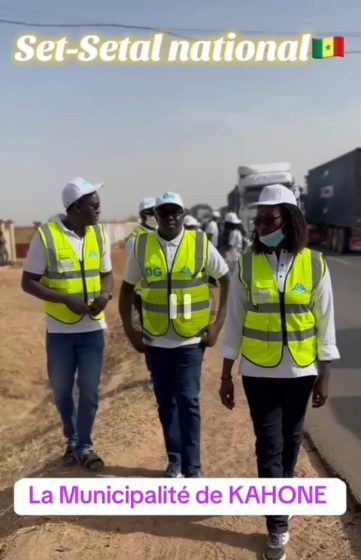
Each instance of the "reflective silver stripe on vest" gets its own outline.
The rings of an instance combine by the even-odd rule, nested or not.
[[[244,281],[248,295],[248,300],[251,301],[251,297],[252,275],[252,253],[247,253],[243,255],[242,260],[242,277]]]
[[[172,281],[170,286],[174,289],[184,289],[201,286],[205,284],[205,281],[202,279],[191,279],[193,280],[177,281]],[[167,289],[169,284],[165,281],[158,281],[150,283],[143,279],[141,282],[141,287],[145,289]]]
[[[101,225],[99,224],[98,224],[94,226],[93,225],[96,236],[97,242],[99,249],[100,258],[102,258],[104,253],[104,247],[103,234],[102,236],[103,229]]]
[[[59,280],[78,279],[82,279],[82,275],[81,271],[71,272],[63,271],[65,272],[51,271],[46,271],[42,277],[53,280]],[[90,271],[85,271],[85,278],[97,278],[99,275],[99,271],[95,270]]]
[[[322,277],[323,273],[322,258],[320,254],[314,251],[311,251],[312,265],[312,286],[314,290],[318,285]]]
[[[200,231],[196,231],[196,238],[195,259],[195,268],[194,277],[198,275],[202,269],[203,268],[204,256],[204,233]]]
[[[137,237],[136,256],[137,261],[140,267],[141,271],[143,277],[146,277],[145,264],[146,247],[147,239],[148,235],[144,234],[145,235],[140,235]]]
[[[45,238],[46,242],[46,246],[48,257],[49,271],[57,271],[57,262],[55,246],[51,232],[47,223],[39,228],[43,234]]]
[[[142,301],[142,308],[147,311],[157,313],[164,314],[168,314],[168,306],[166,305],[155,304]],[[200,302],[191,304],[191,312],[203,310],[208,309],[210,305],[209,302]],[[184,304],[177,304],[177,312],[184,313]]]
[[[248,338],[266,342],[282,342],[283,340],[282,332],[274,332],[262,331],[248,328],[244,326],[243,332],[243,336]],[[295,341],[300,342],[307,339],[311,338],[315,336],[317,331],[316,328],[312,328],[301,332],[288,332],[287,335],[288,342],[293,342]]]
[[[246,311],[252,311],[260,313],[280,313],[280,304],[276,303],[269,303],[252,305],[249,301],[246,304]],[[291,304],[286,303],[285,308],[286,314],[300,314],[309,312],[311,309],[311,305]]]

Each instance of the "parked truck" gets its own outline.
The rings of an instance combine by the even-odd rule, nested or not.
[[[256,208],[251,205],[257,202],[261,191],[264,186],[269,184],[280,183],[291,189],[294,185],[294,181],[289,163],[277,163],[276,162],[263,164],[251,164],[238,167],[238,184],[228,196],[228,206],[232,205],[231,210],[237,212],[248,232],[252,232],[254,220],[256,213]]]
[[[305,203],[305,214],[306,220],[309,225],[310,242],[325,245],[327,249],[341,253],[351,250],[361,251],[361,147],[316,167],[308,171],[306,179],[307,185],[307,195]]]

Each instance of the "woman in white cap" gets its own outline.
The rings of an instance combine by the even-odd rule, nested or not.
[[[304,418],[311,393],[314,407],[322,407],[327,401],[331,361],[339,358],[335,336],[333,298],[329,271],[322,255],[307,248],[307,231],[305,222],[292,191],[280,184],[265,186],[260,195],[251,251],[241,256],[237,273],[233,273],[228,302],[223,351],[223,367],[221,377],[220,396],[223,404],[230,409],[235,407],[232,367],[235,360],[241,357],[240,370],[256,438],[256,453],[259,478],[289,478],[293,477],[301,443]],[[264,555],[264,560],[284,560],[289,537],[287,516],[267,516],[268,538]]]
[[[243,243],[243,237],[240,228],[241,221],[235,212],[230,212],[226,214],[224,222],[225,222],[225,247],[224,245],[225,253],[225,259],[229,267],[231,273],[233,272],[242,253]]]

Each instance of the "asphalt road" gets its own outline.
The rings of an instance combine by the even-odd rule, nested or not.
[[[321,455],[338,474],[348,482],[357,500],[361,503],[361,254],[340,256],[325,255],[331,274],[335,303],[335,315],[337,335],[337,344],[342,358],[333,364],[329,403],[321,409],[309,411],[305,427]]]

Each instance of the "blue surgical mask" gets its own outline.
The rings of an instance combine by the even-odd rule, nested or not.
[[[268,247],[274,247],[272,248],[278,247],[283,240],[285,236],[281,227],[273,232],[267,235],[263,236],[259,236],[259,238],[260,242]]]

